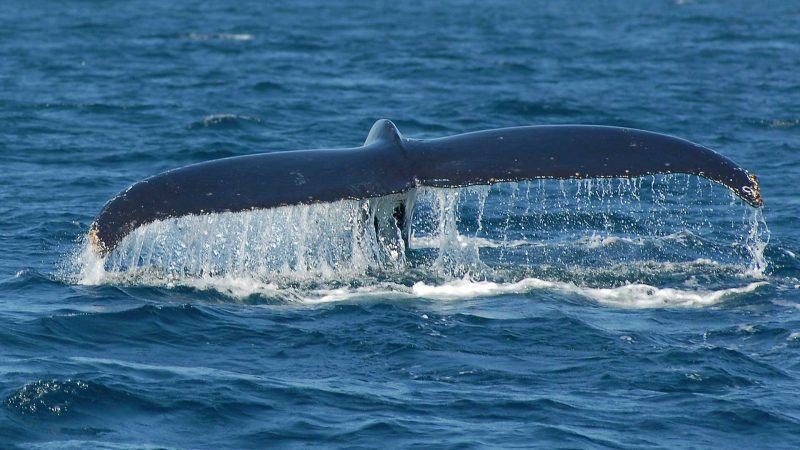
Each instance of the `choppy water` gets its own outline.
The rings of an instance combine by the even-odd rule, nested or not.
[[[445,448],[502,447],[797,447],[800,443],[800,200],[800,77],[799,7],[789,2],[558,2],[385,2],[185,3],[7,2],[0,11],[0,448],[86,448],[441,447]],[[214,158],[265,151],[352,146],[361,143],[375,118],[391,118],[410,137],[433,137],[480,129],[529,124],[584,123],[630,126],[677,135],[713,147],[759,176],[767,207],[756,212],[713,183],[682,175],[626,180],[507,183],[490,188],[418,191],[410,252],[402,253],[400,235],[363,226],[377,204],[359,201],[183,219],[153,224],[131,235],[105,262],[87,256],[81,238],[105,201],[134,181],[170,168]]]

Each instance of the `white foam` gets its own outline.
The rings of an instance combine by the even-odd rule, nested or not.
[[[576,243],[590,249],[600,248],[610,246],[621,243],[640,246],[644,245],[645,240],[641,238],[633,238],[609,235],[605,236],[595,233],[579,239]]]
[[[754,334],[758,331],[757,326],[749,324],[745,324],[747,325],[742,325],[738,327],[738,330],[744,333],[750,334]]]
[[[466,278],[437,285],[429,285],[419,281],[412,288],[412,292],[421,297],[449,300],[482,296],[532,292],[538,290],[550,290],[566,294],[578,295],[604,304],[621,307],[640,308],[675,307],[699,307],[712,305],[732,296],[749,293],[768,283],[764,282],[754,282],[745,286],[716,290],[661,288],[644,284],[629,284],[612,288],[602,288],[579,286],[572,283],[544,280],[536,278],[527,278],[518,282],[505,284],[488,281],[473,281]]]
[[[239,120],[256,123],[261,123],[262,121],[259,117],[240,115],[229,113],[222,113],[220,114],[214,114],[206,116],[202,119],[202,126],[206,128],[221,124],[227,122],[233,122]]]
[[[203,41],[210,40],[222,40],[245,41],[250,41],[256,38],[254,35],[245,33],[216,33],[212,34],[194,33],[190,33],[187,37],[191,40]]]
[[[215,277],[207,276],[196,278],[188,278],[173,282],[167,283],[164,287],[173,287],[177,286],[188,287],[199,290],[214,290],[227,296],[237,299],[243,299],[256,295],[269,298],[279,298],[291,300],[291,297],[286,296],[292,292],[286,289],[281,289],[279,285],[275,283],[264,282],[250,277],[244,277],[229,275]]]
[[[547,280],[531,277],[515,282],[474,281],[467,277],[436,284],[417,282],[410,287],[403,284],[391,282],[377,282],[360,287],[310,288],[261,281],[254,278],[228,275],[215,277],[210,276],[175,280],[156,277],[140,280],[141,284],[171,288],[180,286],[201,290],[213,290],[236,300],[242,300],[254,296],[258,296],[283,302],[313,305],[336,302],[422,298],[449,301],[514,294],[527,294],[539,291],[548,291],[566,295],[575,295],[606,305],[625,308],[638,308],[703,307],[713,305],[732,297],[749,293],[769,283],[763,281],[750,283],[744,286],[715,290],[664,288],[643,284],[630,284],[609,288],[583,286],[573,283]],[[114,284],[123,283],[122,274],[107,274],[100,282]]]
[[[488,281],[472,281],[467,276],[462,279],[452,281],[437,285],[430,285],[423,282],[417,282],[412,287],[412,291],[416,296],[428,298],[448,300],[516,293],[522,293],[537,289],[547,289],[554,288],[557,283],[534,278],[528,278],[518,282],[512,283],[499,283]]]

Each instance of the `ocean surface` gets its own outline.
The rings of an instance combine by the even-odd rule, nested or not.
[[[800,3],[781,1],[525,2],[433,1],[137,2],[4,0],[0,5],[0,448],[38,449],[233,448],[800,448]],[[366,205],[360,201],[171,220],[141,228],[103,262],[88,254],[84,236],[103,203],[134,182],[162,171],[205,160],[260,152],[360,146],[375,119],[390,118],[408,137],[429,138],[506,126],[573,123],[627,126],[676,135],[715,149],[759,176],[766,207],[755,211],[714,182],[683,175],[587,181],[535,181],[459,189],[418,191],[410,251],[397,253],[397,242],[372,241],[357,218]]]

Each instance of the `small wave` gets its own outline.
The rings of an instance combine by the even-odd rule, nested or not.
[[[759,340],[766,342],[774,342],[785,338],[791,334],[790,329],[780,326],[776,326],[754,323],[745,323],[737,325],[723,327],[716,329],[710,329],[703,334],[704,343],[712,344],[717,342],[744,337],[750,341]]]
[[[41,380],[27,384],[7,399],[6,404],[9,408],[23,415],[50,414],[55,415],[66,414],[74,402],[85,395],[90,389],[90,385],[86,382],[79,380],[68,380],[63,381],[55,380],[47,381]]]
[[[213,33],[209,34],[201,33],[190,33],[186,36],[189,40],[202,41],[214,40],[231,41],[251,41],[255,39],[254,34],[242,33]]]
[[[782,299],[775,299],[771,301],[771,303],[777,306],[779,306],[787,308],[800,310],[800,303],[794,301],[790,301]],[[795,288],[800,288],[800,286],[795,286]]]
[[[800,127],[800,119],[759,119],[757,120],[753,120],[750,122],[757,126],[762,128],[773,129],[792,129]]]
[[[19,448],[35,450],[83,450],[89,448],[97,450],[171,450],[177,448],[161,445],[156,445],[136,443],[134,444],[107,442],[94,440],[63,440],[61,441],[54,441],[38,443],[28,443]]]
[[[63,380],[54,379],[50,380],[38,380],[25,385],[6,399],[5,403],[8,408],[21,415],[34,416],[62,416],[70,414],[75,410],[90,405],[93,411],[104,405],[116,407],[123,405],[149,404],[149,402],[135,397],[130,393],[113,389],[101,383],[76,379],[69,379]]]
[[[106,369],[107,370],[117,369],[162,374],[167,373],[171,376],[177,377],[225,380],[252,380],[259,379],[258,376],[200,366],[172,366],[148,364],[115,359],[86,357],[71,357],[68,359],[79,363],[95,365]]]
[[[26,268],[17,271],[13,277],[2,279],[0,279],[0,287],[8,290],[29,288],[31,285],[51,283],[53,280],[43,273],[42,273],[34,269]]]
[[[572,108],[562,104],[545,102],[529,101],[517,99],[496,100],[491,106],[493,111],[502,114],[510,114],[525,117],[554,116],[563,116],[572,117],[582,114],[580,110]]]
[[[256,117],[231,114],[215,114],[204,117],[202,120],[191,123],[188,127],[190,129],[202,129],[206,128],[219,129],[238,129],[255,124],[259,125],[262,124],[262,120]]]
[[[595,233],[593,234],[582,238],[577,241],[578,244],[583,245],[590,249],[605,247],[614,245],[620,243],[639,246],[644,245],[644,239],[640,238],[633,238],[608,235],[610,236],[603,236]]]
[[[514,282],[476,281],[466,277],[441,283],[418,281],[410,286],[397,282],[376,282],[362,286],[324,287],[293,286],[270,282],[265,282],[252,277],[227,275],[220,277],[209,276],[171,280],[157,277],[145,280],[145,284],[170,288],[181,287],[202,291],[213,290],[239,302],[257,297],[262,299],[255,303],[293,303],[315,305],[335,302],[427,298],[437,300],[455,300],[516,294],[527,294],[539,291],[546,291],[578,296],[605,305],[626,308],[691,308],[712,306],[728,299],[751,293],[770,283],[764,281],[752,282],[744,286],[719,289],[696,289],[687,282],[687,288],[668,288],[639,283],[634,283],[608,288],[586,286],[570,282],[556,281],[530,277]],[[103,282],[115,284],[122,281],[110,274]]]
[[[287,89],[284,85],[277,82],[270,81],[261,81],[255,84],[253,87],[254,90],[264,92],[272,92],[283,91]]]

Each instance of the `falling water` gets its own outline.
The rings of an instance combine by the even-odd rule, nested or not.
[[[102,261],[85,248],[79,257],[79,278],[86,283],[108,282],[133,284],[196,285],[196,280],[254,280],[262,286],[299,286],[309,289],[347,287],[362,288],[388,282],[405,287],[415,283],[441,284],[463,279],[510,284],[533,278],[585,286],[618,286],[667,280],[674,285],[691,284],[699,275],[709,282],[727,288],[736,277],[762,278],[767,266],[763,254],[769,234],[761,212],[748,207],[718,184],[686,175],[661,175],[634,179],[538,180],[454,189],[422,188],[412,193],[365,200],[343,200],[331,203],[282,207],[266,210],[184,217],[151,223],[131,233]],[[391,211],[400,201],[415,201],[408,250]]]

